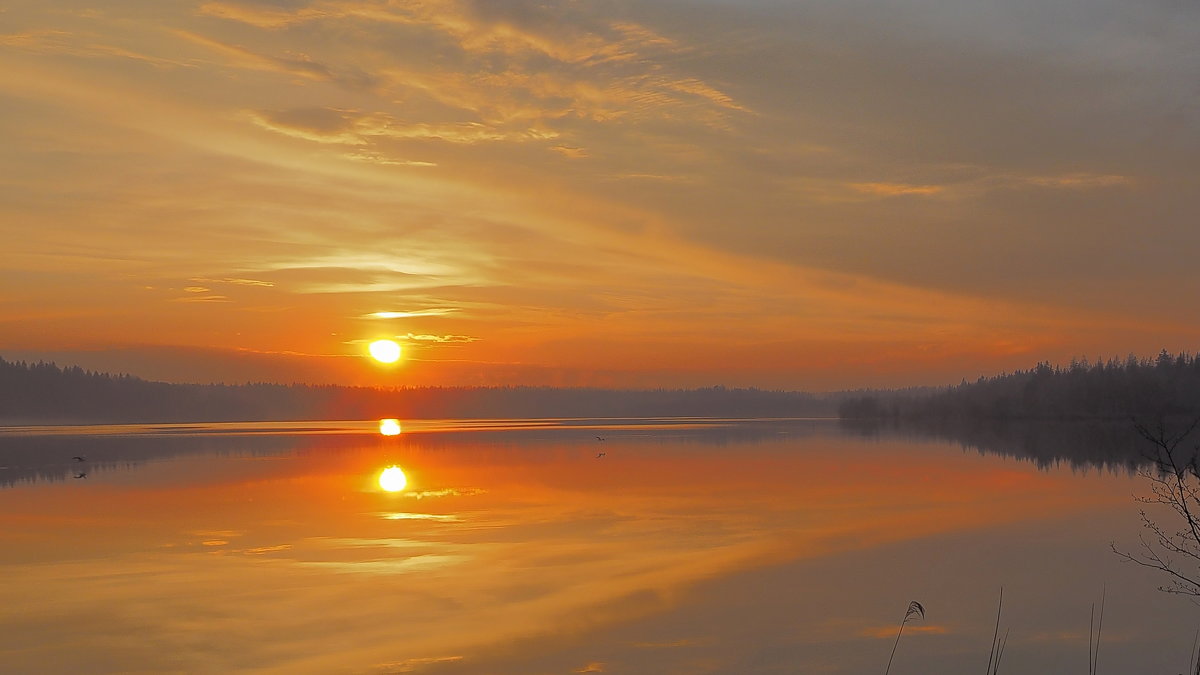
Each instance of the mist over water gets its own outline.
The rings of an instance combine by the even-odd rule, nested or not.
[[[883,672],[905,606],[918,599],[928,614],[907,624],[891,673],[962,673],[983,667],[991,643],[998,590],[1005,587],[1003,628],[1011,631],[1003,666],[1011,672],[1044,673],[1078,671],[1087,657],[1089,608],[1107,588],[1102,668],[1109,672],[1175,673],[1186,668],[1195,625],[1193,605],[1154,590],[1163,581],[1111,554],[1109,542],[1137,542],[1136,460],[1073,461],[1071,447],[1053,453],[1055,433],[980,431],[969,441],[883,429],[848,428],[834,420],[578,420],[396,421],[401,433],[382,436],[379,421],[8,428],[0,437],[0,566],[13,583],[0,586],[0,667],[9,672],[393,672],[466,673],[595,672],[666,673]],[[391,466],[403,470],[404,487],[392,492],[380,475]],[[980,439],[1041,439],[1001,447]]]

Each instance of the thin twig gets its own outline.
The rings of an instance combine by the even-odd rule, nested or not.
[[[1196,632],[1189,656],[1190,660],[1189,659],[1188,672],[1200,675],[1200,659],[1197,658],[1197,644],[1200,643],[1200,628]]]
[[[887,675],[890,671],[890,667],[903,630],[903,628],[907,620],[907,616],[901,623],[898,633],[891,652],[885,673]]]
[[[1088,666],[1088,675],[1094,675],[1095,667],[1094,669],[1093,643],[1095,616],[1095,603],[1092,602],[1089,621],[1089,638],[1088,657],[1089,661]]]
[[[1003,601],[1003,587],[1001,587],[994,631],[991,650],[989,657],[987,675],[993,675],[995,664],[998,660],[997,653],[997,641],[1000,621]]]
[[[996,657],[994,668],[991,675],[999,675],[999,667],[1007,642],[1007,640],[1010,630],[1006,629],[1004,637],[1000,644]]]

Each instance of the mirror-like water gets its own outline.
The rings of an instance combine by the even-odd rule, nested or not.
[[[1176,673],[1185,671],[1199,618],[1193,604],[1154,590],[1164,580],[1116,558],[1109,542],[1137,543],[1139,478],[1125,471],[1051,467],[935,441],[847,435],[833,421],[599,420],[484,422],[398,421],[9,429],[0,439],[0,652],[4,672],[554,673],[882,673],[909,600],[925,604],[926,620],[907,623],[891,669],[893,674],[983,672],[987,664],[1001,585],[1005,590],[1001,631],[1010,630],[1002,673],[1087,673],[1089,611],[1106,594],[1100,665],[1109,673]]]

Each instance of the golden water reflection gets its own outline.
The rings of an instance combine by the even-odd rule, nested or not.
[[[1047,471],[1005,458],[964,454],[956,446],[894,440],[769,436],[746,442],[607,430],[602,459],[591,426],[549,433],[512,431],[494,436],[405,433],[403,467],[394,464],[397,444],[372,436],[295,438],[295,453],[268,457],[209,454],[155,463],[110,482],[102,471],[83,481],[0,492],[0,574],[22,582],[0,586],[0,661],[11,672],[86,672],[101,658],[111,671],[319,673],[338,672],[504,673],[880,672],[897,612],[915,598],[929,609],[928,627],[905,636],[893,673],[959,673],[973,667],[991,635],[996,587],[1006,585],[1005,612],[1014,611],[1013,672],[1065,672],[1084,648],[1075,637],[1096,589],[1107,579],[1110,603],[1154,594],[1152,582],[1137,590],[1106,549],[1125,515],[1137,533],[1128,476]],[[1167,672],[1166,668],[1121,671],[1121,646],[1145,642],[1148,622],[1171,614],[1127,609],[1104,626],[1123,641],[1105,645],[1114,672]],[[256,442],[239,436],[229,448]],[[1157,652],[1137,654],[1149,664]]]
[[[405,489],[407,485],[407,477],[401,468],[393,464],[379,472],[378,481],[380,488],[386,492],[399,492]]]

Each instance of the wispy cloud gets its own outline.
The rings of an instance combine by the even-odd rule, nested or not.
[[[422,342],[451,343],[468,343],[478,341],[480,338],[472,336],[458,335],[433,335],[425,334],[417,335],[410,333],[403,336],[398,336],[397,339],[404,340]]]
[[[1110,174],[1085,173],[1068,173],[1056,175],[1036,176],[1024,177],[1024,181],[1040,187],[1082,190],[1130,186],[1134,184],[1135,180],[1129,176]]]
[[[231,298],[221,295],[211,294],[209,295],[193,295],[174,298],[172,302],[191,303],[225,303],[232,302]],[[194,293],[197,291],[188,291]]]
[[[414,491],[407,491],[403,493],[405,497],[418,500],[434,498],[465,496],[473,496],[485,494],[485,490],[478,488],[445,488],[441,489]]]
[[[382,673],[406,673],[415,672],[428,666],[434,666],[440,664],[463,661],[466,657],[459,655],[454,656],[426,657],[413,658],[397,661],[378,664],[374,669]]]
[[[273,283],[261,280],[237,278],[206,278],[198,277],[190,279],[197,283],[220,284],[228,284],[242,286],[265,287],[275,287]]]
[[[585,148],[566,146],[560,145],[551,147],[551,150],[571,159],[581,159],[586,158],[590,155]]]
[[[39,29],[20,33],[0,34],[0,46],[40,54],[61,54],[86,58],[114,58],[141,62],[159,68],[198,68],[198,63],[172,58],[168,58],[144,53],[122,46],[100,42],[98,36],[51,29]]]
[[[408,4],[329,0],[295,8],[266,7],[232,2],[210,2],[201,7],[203,13],[271,30],[283,30],[303,24],[368,26],[377,31],[402,30],[409,41],[415,37],[431,51],[447,52],[446,39],[455,47],[446,54],[450,63],[477,62],[480,68],[468,71],[415,64],[373,54],[373,76],[395,90],[415,92],[475,115],[475,120],[462,120],[458,127],[420,121],[395,126],[393,133],[401,137],[434,138],[468,143],[480,136],[518,140],[523,136],[554,137],[547,128],[506,128],[511,122],[580,118],[595,121],[647,118],[669,119],[726,127],[725,113],[746,113],[749,109],[721,88],[697,76],[666,67],[666,57],[688,51],[688,47],[649,28],[631,21],[612,21],[580,7],[564,5],[512,8],[497,4],[450,0]],[[274,57],[196,35],[184,36],[223,53],[245,67],[293,72],[306,77],[332,78],[331,69],[301,56]],[[505,65],[500,68],[482,66],[498,59]],[[468,126],[483,123],[483,129]]]
[[[353,89],[368,88],[376,84],[373,78],[357,68],[345,68],[335,69],[301,52],[293,52],[282,55],[272,55],[247,47],[227,42],[190,31],[178,29],[172,32],[180,38],[205,48],[225,58],[225,63],[231,67],[284,74],[311,80],[331,82]]]
[[[379,514],[379,517],[386,520],[427,520],[441,522],[459,522],[463,519],[458,516],[450,514],[437,514],[402,512],[385,512]]]
[[[913,185],[896,183],[872,182],[870,183],[853,183],[849,186],[857,191],[873,195],[888,196],[915,195],[926,196],[942,193],[945,187],[936,185]]]
[[[667,649],[687,647],[701,644],[699,640],[687,639],[686,638],[672,641],[658,642],[639,642],[633,643],[634,647],[649,649]]]
[[[442,316],[461,311],[457,308],[443,307],[441,308],[431,308],[415,310],[399,311],[381,311],[370,313],[361,318],[384,319],[411,318],[415,317],[438,316]]]
[[[547,129],[527,128],[505,129],[476,122],[437,124],[404,122],[384,113],[362,113],[358,111],[326,108],[309,108],[278,111],[252,111],[248,113],[251,120],[262,128],[290,136],[318,142],[352,145],[366,145],[373,139],[429,140],[460,144],[472,144],[503,141],[510,142],[545,141],[557,138],[558,133]]]
[[[366,151],[359,151],[345,154],[343,156],[351,160],[364,162],[386,166],[396,166],[413,167],[422,168],[439,166],[434,162],[394,158],[378,152]]]

